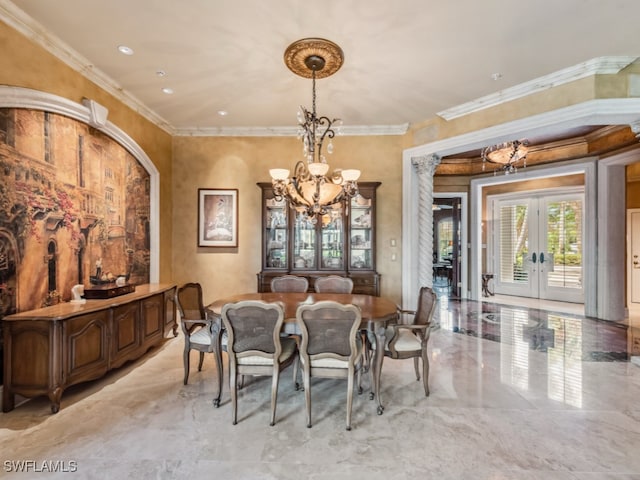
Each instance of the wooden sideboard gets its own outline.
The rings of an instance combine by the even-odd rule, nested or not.
[[[16,394],[29,398],[46,394],[51,402],[51,413],[58,413],[63,390],[72,385],[99,378],[107,372],[141,356],[154,346],[161,344],[170,331],[176,336],[177,330],[175,299],[176,286],[171,284],[146,284],[137,286],[134,292],[113,298],[101,300],[88,300],[83,304],[64,303],[40,309],[18,313],[3,318],[4,344],[4,378],[2,411],[7,412],[14,408]]]

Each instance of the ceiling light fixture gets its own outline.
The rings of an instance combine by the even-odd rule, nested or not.
[[[130,56],[134,54],[134,50],[131,48],[125,45],[122,45],[118,46],[118,51],[123,54],[126,55]]]
[[[168,87],[163,87],[162,90],[163,93],[170,95],[174,93],[174,90],[172,88]]]
[[[481,155],[483,162],[482,170],[485,171],[485,164],[487,161],[500,166],[494,171],[494,175],[501,171],[505,174],[517,173],[517,163],[522,160],[523,162],[523,168],[526,168],[526,156],[528,152],[528,142],[526,139],[507,142],[484,148]]]
[[[293,176],[289,179],[289,170],[278,168],[269,170],[276,199],[286,198],[291,207],[315,220],[316,215],[325,215],[332,207],[359,193],[357,182],[361,172],[355,169],[335,170],[328,175],[329,166],[323,153],[323,144],[327,138],[326,152],[330,155],[333,151],[332,141],[341,122],[341,119],[330,119],[325,116],[318,116],[316,112],[316,79],[325,78],[335,73],[343,64],[344,56],[340,47],[331,41],[319,38],[305,38],[292,43],[284,52],[284,62],[292,72],[303,77],[312,79],[312,111],[301,106],[298,113],[299,136],[302,140],[304,160],[296,164]]]

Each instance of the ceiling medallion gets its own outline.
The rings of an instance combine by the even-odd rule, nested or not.
[[[284,61],[287,67],[295,74],[305,78],[312,78],[314,71],[316,79],[324,78],[332,75],[339,70],[344,61],[344,55],[342,49],[335,43],[325,39],[319,38],[306,38],[294,42],[287,47],[284,54]]]

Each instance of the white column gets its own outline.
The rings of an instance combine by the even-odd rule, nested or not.
[[[440,157],[435,154],[412,158],[412,166],[417,174],[418,182],[418,274],[419,286],[433,287],[433,212],[432,208],[433,200],[433,176],[437,167],[440,162]]]

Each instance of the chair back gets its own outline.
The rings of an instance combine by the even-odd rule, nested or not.
[[[356,305],[345,305],[332,301],[322,301],[312,304],[301,304],[298,308],[296,314],[296,320],[301,332],[301,339],[300,354],[304,362],[315,356],[332,357],[337,359],[355,362],[360,352],[357,346],[357,336],[361,323],[361,311]]]
[[[245,357],[262,357],[266,359],[278,359],[282,349],[280,338],[280,333],[284,319],[284,306],[279,302],[270,303],[256,300],[248,300],[234,303],[224,304],[222,311],[222,319],[228,334],[227,350],[231,361]]]
[[[283,275],[272,279],[270,284],[272,292],[295,292],[302,293],[307,292],[309,283],[307,278],[294,275]]]
[[[421,287],[419,294],[418,303],[413,323],[417,325],[429,325],[431,322],[435,312],[437,301],[437,296],[431,288],[427,287]]]
[[[353,282],[351,278],[334,275],[329,275],[329,276],[317,278],[314,283],[314,288],[316,293],[352,293],[353,289]]]
[[[206,315],[203,302],[202,289],[200,283],[186,283],[178,288],[176,294],[176,302],[181,318],[181,319],[194,320],[205,319]]]

